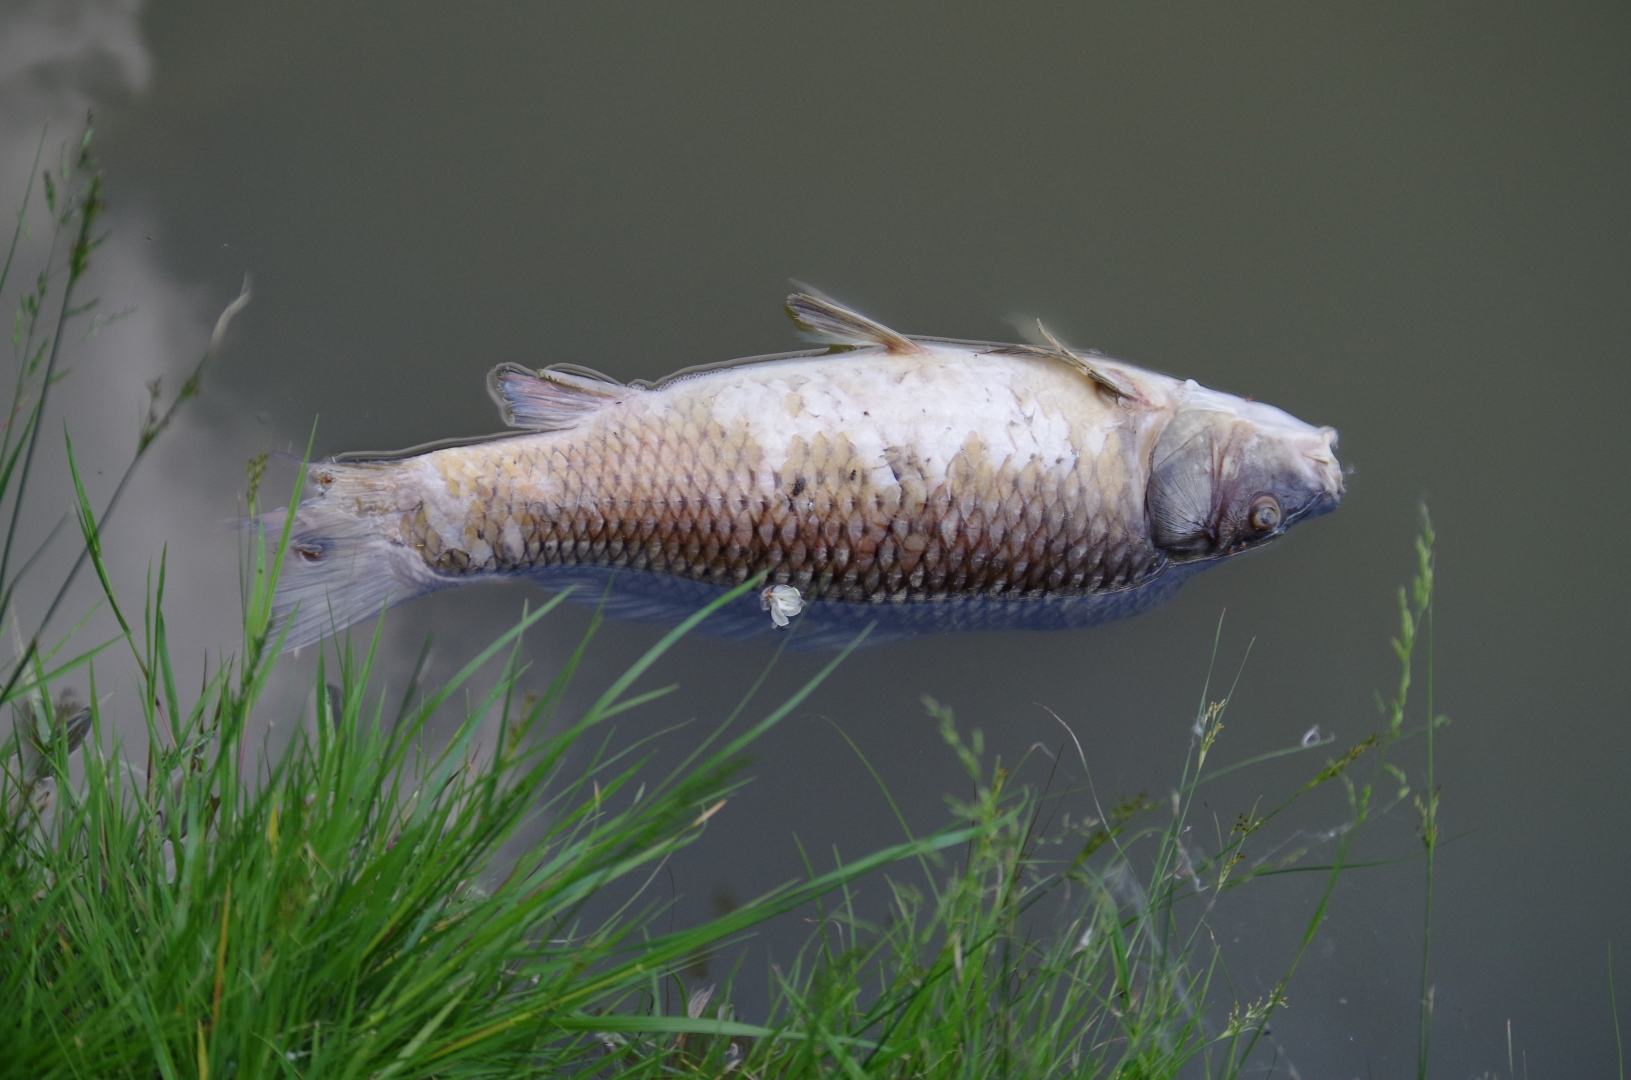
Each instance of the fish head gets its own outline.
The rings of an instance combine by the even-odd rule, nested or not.
[[[1342,473],[1334,452],[1338,438],[1334,428],[1311,426],[1274,407],[1188,384],[1153,451],[1146,504],[1152,542],[1176,563],[1218,559],[1274,540],[1296,522],[1331,511],[1339,504],[1344,490]]]

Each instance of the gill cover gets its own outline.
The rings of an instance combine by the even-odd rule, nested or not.
[[[1333,452],[1337,433],[1331,428],[1314,428],[1275,408],[1195,388],[1162,432],[1151,459],[1151,472],[1146,501],[1152,542],[1176,563],[1220,558],[1274,539],[1297,521],[1335,509],[1343,492],[1341,473]]]

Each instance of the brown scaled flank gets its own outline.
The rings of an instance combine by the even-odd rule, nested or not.
[[[793,585],[808,599],[891,602],[983,597],[1031,598],[1105,592],[1137,586],[1161,571],[1166,560],[1148,541],[1143,520],[1143,483],[1116,431],[1102,453],[1079,462],[997,460],[972,436],[945,468],[945,480],[930,488],[924,463],[894,447],[884,453],[893,478],[881,484],[842,433],[795,439],[767,497],[756,480],[765,470],[760,449],[742,429],[728,431],[698,406],[691,417],[647,416],[628,426],[591,421],[570,431],[528,436],[434,454],[449,489],[469,509],[460,538],[438,536],[422,504],[402,516],[401,536],[438,572],[449,576],[570,565],[625,567],[729,586],[767,569],[769,582]],[[1107,460],[1121,477],[1109,492],[1093,473]],[[486,548],[493,554],[478,562],[469,552]]]

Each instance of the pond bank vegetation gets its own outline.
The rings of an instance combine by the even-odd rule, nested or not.
[[[693,841],[745,780],[743,753],[842,666],[843,653],[793,696],[744,722],[725,717],[678,768],[662,776],[609,723],[661,696],[641,679],[708,611],[676,627],[578,712],[563,705],[594,631],[556,672],[528,667],[524,636],[557,602],[530,612],[439,688],[390,688],[375,676],[377,642],[324,651],[296,735],[277,753],[266,747],[263,695],[281,652],[270,606],[288,537],[246,533],[240,641],[194,690],[177,685],[167,644],[164,559],[144,584],[113,581],[99,543],[106,516],[78,487],[78,563],[96,576],[118,633],[87,648],[73,630],[51,637],[55,604],[33,625],[12,600],[33,559],[13,553],[46,407],[67,325],[91,311],[75,294],[99,239],[100,181],[88,138],[45,175],[42,197],[62,243],[21,301],[14,399],[0,441],[0,503],[10,530],[0,562],[0,617],[21,643],[0,676],[14,724],[0,771],[0,982],[4,1075],[36,1077],[558,1077],[565,1076],[930,1077],[1234,1077],[1263,1063],[1265,1034],[1322,922],[1363,827],[1388,804],[1416,807],[1429,902],[1438,813],[1430,754],[1419,790],[1390,756],[1402,739],[1431,737],[1440,720],[1411,704],[1412,672],[1431,640],[1432,530],[1424,524],[1414,582],[1399,597],[1398,684],[1370,738],[1345,746],[1318,735],[1263,757],[1218,765],[1228,693],[1204,694],[1170,799],[1128,798],[1075,820],[985,752],[979,732],[960,729],[949,706],[925,703],[969,781],[943,828],[789,884],[697,926],[670,930],[643,886],[669,857]],[[1217,897],[1290,869],[1324,876],[1316,907],[1294,934],[1291,963],[1267,995],[1238,999],[1207,921]],[[770,970],[769,1011],[749,1018],[732,1009],[733,979],[706,986],[684,974],[696,957],[736,947],[759,924],[801,909],[819,926],[803,950]],[[1197,793],[1222,774],[1293,753],[1318,758],[1305,782],[1245,814],[1208,844],[1191,827]],[[1316,863],[1255,854],[1253,840],[1315,790],[1345,791],[1347,812]],[[121,745],[98,688],[132,677],[139,686],[145,742]],[[168,405],[155,397],[135,453],[138,460],[197,386],[197,373]],[[1424,946],[1419,1073],[1425,1075],[1432,1008]],[[451,739],[430,740],[426,725],[451,711],[459,718]],[[1089,768],[1072,735],[1057,769]],[[252,462],[247,498],[254,513],[261,465]]]

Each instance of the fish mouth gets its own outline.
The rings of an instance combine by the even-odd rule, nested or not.
[[[1336,509],[1340,505],[1344,493],[1340,490],[1334,492],[1327,491],[1321,493],[1311,502],[1288,517],[1286,526],[1302,521],[1319,517]]]
[[[1262,541],[1246,546],[1256,546],[1282,536],[1293,526],[1301,522],[1320,517],[1337,509],[1342,500],[1343,493],[1340,489],[1334,492],[1327,490],[1321,492],[1302,506],[1287,513],[1280,527]]]

